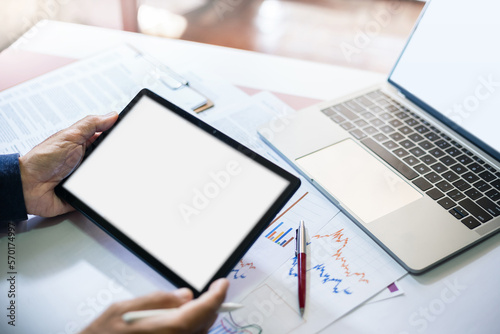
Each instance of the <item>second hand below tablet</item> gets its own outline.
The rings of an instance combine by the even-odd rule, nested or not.
[[[155,316],[164,315],[174,312],[179,308],[171,308],[167,309],[160,309],[146,310],[127,312],[121,316],[125,322],[130,323],[138,320]],[[235,303],[223,303],[219,309],[218,309],[217,313],[229,312],[234,311],[245,306]]]

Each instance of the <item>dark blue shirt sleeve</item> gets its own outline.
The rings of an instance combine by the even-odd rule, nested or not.
[[[21,221],[27,219],[27,213],[25,205],[22,187],[19,163],[19,154],[9,154],[7,155],[0,155],[0,222],[11,221]]]

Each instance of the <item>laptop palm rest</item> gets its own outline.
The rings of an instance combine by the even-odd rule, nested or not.
[[[334,197],[342,206],[360,219],[363,223],[370,223],[406,205],[423,197],[420,193],[354,141],[347,139],[297,159],[296,163],[317,183]]]

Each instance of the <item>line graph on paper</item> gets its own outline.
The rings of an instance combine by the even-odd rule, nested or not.
[[[324,285],[328,286],[331,292],[336,294],[341,293],[348,295],[353,293],[350,288],[344,286],[344,280],[351,277],[356,278],[358,282],[368,284],[369,281],[365,272],[356,270],[351,268],[351,262],[349,256],[344,253],[349,244],[349,237],[345,235],[343,228],[332,233],[324,234],[317,234],[310,237],[311,241],[308,243],[309,253],[311,253],[311,248],[321,247],[321,251],[326,253],[324,259],[322,254],[318,262],[317,260],[318,248],[312,258],[312,263],[311,267],[307,269],[313,279],[318,279]],[[297,277],[297,257],[293,257],[291,267],[289,271],[289,276]]]

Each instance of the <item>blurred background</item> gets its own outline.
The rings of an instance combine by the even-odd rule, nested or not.
[[[49,19],[130,31],[169,38],[175,38],[248,50],[386,73],[391,69],[424,5],[423,1],[397,0],[231,0],[2,0],[0,6],[0,50],[4,49],[40,20]]]

